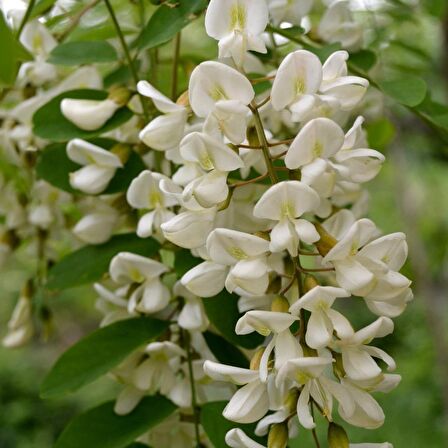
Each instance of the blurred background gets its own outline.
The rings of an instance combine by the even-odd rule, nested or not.
[[[370,216],[385,233],[406,231],[411,253],[404,274],[414,280],[415,298],[404,314],[397,319],[395,333],[381,341],[381,346],[394,356],[403,379],[401,385],[391,394],[377,396],[386,413],[386,422],[382,428],[372,431],[349,428],[350,440],[354,442],[392,442],[395,448],[440,448],[448,446],[448,205],[448,143],[435,131],[414,115],[397,105],[386,101],[382,110],[381,98],[373,92],[371,96],[371,106],[367,115],[370,146],[384,152],[387,160],[379,176],[369,187],[371,193]],[[59,401],[44,401],[39,398],[39,384],[55,359],[70,345],[82,336],[97,327],[100,317],[94,306],[95,297],[90,289],[77,289],[51,299],[53,331],[47,341],[37,341],[25,348],[13,351],[0,348],[0,448],[49,448],[69,419],[80,411],[114,395],[114,383],[106,379],[89,386],[75,395]],[[379,1],[358,0],[353,2],[358,18],[365,22],[368,33],[368,48],[378,53],[377,71],[393,71],[404,77],[410,73],[425,77],[434,100],[448,104],[448,0],[406,1],[397,0]],[[18,288],[36,267],[26,250],[20,250],[0,272],[0,324],[3,329],[18,297]],[[183,56],[194,60],[196,47],[201,58],[208,41],[196,28],[184,33]],[[360,327],[371,321],[371,315],[361,312],[349,318]],[[302,431],[297,442],[290,445],[297,448],[311,446],[307,431]],[[76,38],[91,38],[81,23]],[[116,2],[125,23],[126,17],[125,2]]]

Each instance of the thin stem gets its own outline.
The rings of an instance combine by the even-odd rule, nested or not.
[[[173,101],[176,101],[177,96],[178,80],[179,57],[180,53],[181,41],[181,32],[178,32],[175,39],[174,46],[174,50],[172,70],[172,80],[171,97]]]
[[[112,6],[109,0],[104,0],[105,3],[115,27],[118,36],[132,75],[136,86],[138,84],[139,80],[138,74],[133,60],[130,53],[128,46],[126,42],[122,31]],[[144,112],[145,119],[149,121],[149,115],[147,105],[142,95],[139,94],[140,101]]]
[[[241,182],[229,185],[230,188],[237,188],[245,186],[250,184],[255,183],[264,179],[267,177],[268,177],[268,173],[267,173],[251,179]]]
[[[269,96],[267,97],[262,101],[258,104],[257,104],[256,108],[258,109],[262,107],[270,101],[271,97]]]
[[[250,79],[250,81],[252,84],[256,84],[267,81],[272,80],[276,77],[273,75],[271,76],[267,76],[256,78]]]
[[[270,157],[269,146],[264,130],[262,121],[258,110],[255,104],[252,104],[249,106],[253,114],[255,121],[255,125],[258,137],[263,153],[263,155],[268,172],[272,184],[278,183],[278,179],[276,174]]]
[[[320,444],[318,439],[316,430],[314,427],[312,430],[312,435],[317,448],[320,448]]]
[[[34,8],[36,1],[37,0],[30,0],[24,16],[19,26],[16,37],[18,41],[19,40],[25,26],[31,16],[31,14]]]
[[[271,147],[278,146],[286,144],[288,144],[292,143],[294,139],[285,139],[287,140],[282,140],[274,142],[269,143],[270,148]]]
[[[196,391],[194,379],[192,362],[191,349],[191,343],[190,336],[188,332],[184,330],[184,337],[186,348],[188,368],[190,382],[191,396],[191,404],[193,412],[195,432],[196,443],[196,447],[199,448],[201,447],[199,427],[199,416],[196,395]]]
[[[317,448],[320,448],[320,444],[318,438],[317,433],[315,428],[313,428],[312,431],[312,435]],[[311,401],[311,414],[314,421],[314,403],[315,402]]]
[[[301,267],[297,269],[299,270],[299,271],[304,273],[311,272],[332,272],[336,269],[332,268],[303,268]]]
[[[85,14],[91,9],[98,4],[101,0],[93,0],[92,2],[86,5],[75,15],[74,15],[69,24],[67,28],[64,32],[60,34],[58,38],[59,42],[60,42],[64,41],[71,32],[78,26],[79,22],[84,15]]]
[[[158,81],[158,74],[157,70],[158,62],[158,49],[157,48],[149,50],[150,58],[150,69],[151,83],[155,86],[157,85]]]

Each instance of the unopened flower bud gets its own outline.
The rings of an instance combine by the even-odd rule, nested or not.
[[[319,253],[323,256],[327,255],[330,250],[336,245],[338,241],[324,229],[324,227],[318,223],[315,223],[315,227],[317,231],[321,237],[320,240],[314,243]]]
[[[307,292],[314,288],[315,287],[320,285],[318,283],[314,276],[308,275],[307,275],[304,280],[305,292]]]
[[[187,90],[181,94],[176,101],[176,104],[188,108],[190,107],[189,98],[189,91]]]
[[[60,107],[62,115],[68,120],[74,124],[79,128],[88,131],[96,130],[102,127],[114,114],[123,105],[108,97],[107,99],[103,100],[78,99],[66,98],[61,101]],[[123,102],[123,97],[120,96],[119,100]]]
[[[329,448],[349,448],[349,441],[348,437],[344,428],[332,422],[329,425],[327,439]]]
[[[286,448],[288,441],[288,432],[287,423],[284,422],[282,423],[275,424],[271,426],[268,436],[268,445],[267,443],[268,448]]]
[[[277,296],[273,301],[271,305],[271,311],[288,313],[289,311],[290,304],[289,304],[288,300],[283,297],[279,296]]]
[[[260,365],[261,359],[264,353],[265,349],[265,347],[260,347],[255,353],[251,359],[250,364],[250,369],[253,370],[258,370]]]
[[[299,399],[299,390],[295,388],[290,390],[288,394],[284,404],[287,409],[290,413],[294,413],[296,412],[298,397]]]
[[[118,143],[111,148],[110,152],[118,156],[123,165],[127,162],[129,158],[131,153],[131,148],[127,145],[122,143]]]
[[[115,102],[118,106],[122,107],[126,105],[131,97],[131,93],[129,89],[125,87],[119,86],[121,87],[113,87],[110,91],[108,96],[108,100],[109,99]]]
[[[260,143],[257,132],[255,127],[249,127],[247,128],[246,137],[248,142],[250,146],[260,146]]]

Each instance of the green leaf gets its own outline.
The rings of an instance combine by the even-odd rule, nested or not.
[[[377,56],[373,51],[364,49],[355,53],[351,53],[349,59],[351,63],[356,67],[366,72],[367,72],[374,67],[377,61]]]
[[[190,250],[186,249],[181,250],[176,252],[175,255],[174,269],[178,277],[179,278],[183,276],[184,274],[197,265],[204,261],[200,258],[196,257],[192,255]]]
[[[266,446],[266,442],[264,439],[254,436],[255,424],[244,425],[229,421],[222,416],[222,413],[228,401],[218,401],[207,403],[201,407],[201,423],[207,435],[215,448],[226,448],[228,447],[225,441],[225,436],[228,431],[234,428],[241,428],[248,436]]]
[[[211,351],[215,355],[219,362],[239,367],[245,368],[249,368],[249,362],[246,356],[236,347],[228,342],[222,337],[214,333],[208,331],[203,334],[207,344]]]
[[[331,55],[335,52],[341,49],[341,45],[338,43],[332,43],[334,44],[329,44],[318,48],[311,46],[305,45],[304,43],[304,48],[312,52],[318,56],[322,63],[324,63],[328,58]]]
[[[141,239],[132,233],[113,236],[108,242],[98,245],[86,246],[68,255],[56,264],[50,269],[47,282],[46,287],[51,290],[65,289],[93,282],[99,280],[108,269],[111,259],[120,252],[127,251],[144,256],[149,257],[153,256],[158,251],[160,246],[158,242],[151,238],[145,239]]]
[[[161,45],[169,41],[183,28],[193,20],[205,9],[207,2],[204,0],[171,0],[163,3],[151,17],[134,44],[141,49],[153,48]]]
[[[394,125],[389,119],[385,118],[381,118],[373,122],[366,123],[366,128],[368,137],[369,147],[374,148],[378,150],[385,150],[388,145],[392,142],[396,134],[396,130]]]
[[[79,169],[81,166],[70,160],[67,156],[65,143],[54,143],[43,149],[39,154],[36,169],[37,175],[54,186],[70,193],[79,193],[79,191],[72,188],[69,181],[69,174]],[[145,169],[145,166],[139,155],[132,151],[130,156],[123,169],[117,169],[116,173],[106,189],[102,194],[109,194],[126,191],[132,181],[139,173]],[[90,139],[91,142],[105,149],[110,149],[116,142],[112,140],[98,138],[96,139]],[[57,171],[53,168],[57,166]]]
[[[62,114],[60,108],[60,103],[65,98],[84,99],[103,100],[108,96],[107,92],[89,89],[84,89],[80,90],[74,90],[65,92],[54,98],[37,110],[33,117],[34,134],[39,137],[52,141],[63,142],[76,138],[88,139],[95,137],[112,130],[128,121],[132,116],[132,112],[126,107],[121,108],[99,129],[92,131],[82,130],[65,118]]]
[[[383,92],[404,106],[414,107],[420,104],[425,98],[427,90],[427,86],[424,80],[417,76],[408,74],[398,79],[377,82]]]
[[[161,422],[174,412],[176,406],[163,396],[149,396],[144,398],[132,412],[124,416],[119,416],[113,412],[114,402],[107,402],[82,414],[74,419],[65,429],[57,441],[54,448],[122,448]]]
[[[240,336],[236,335],[235,330],[235,326],[240,316],[237,304],[239,297],[224,290],[215,297],[204,299],[203,301],[209,320],[219,331],[225,339],[231,343],[248,349],[252,349],[258,347],[262,343],[264,338],[260,335],[256,333]]]
[[[45,379],[41,387],[41,398],[52,398],[62,396],[75,391],[83,386],[92,382],[108,372],[122,361],[137,348],[152,341],[168,328],[168,322],[153,319],[146,316],[119,321],[99,329],[82,339],[66,351],[57,361]]]
[[[448,106],[437,102],[433,101],[428,94],[425,99],[419,106],[415,108],[422,117],[430,124],[434,126],[440,130],[442,135],[445,138],[443,139],[448,141]]]
[[[31,20],[38,17],[42,15],[51,9],[56,2],[56,0],[38,0],[33,8],[30,16],[30,20]]]
[[[0,86],[9,86],[13,85],[19,68],[20,62],[30,60],[31,56],[20,43],[15,38],[11,30],[8,26],[4,18],[2,10],[0,13],[0,41],[1,45],[0,68]]]
[[[117,53],[113,46],[106,41],[79,41],[77,42],[69,42],[60,44],[52,50],[49,56],[48,62],[52,64],[59,65],[74,66],[86,64],[113,62],[118,59]]]

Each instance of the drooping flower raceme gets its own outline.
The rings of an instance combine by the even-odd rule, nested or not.
[[[400,272],[407,257],[406,238],[400,231],[386,236],[366,217],[368,195],[363,185],[376,177],[386,159],[382,153],[371,148],[364,130],[363,101],[370,82],[351,73],[348,50],[360,48],[363,33],[345,0],[331,3],[318,24],[319,11],[312,0],[210,0],[205,15],[206,34],[219,42],[219,60],[185,63],[183,53],[176,53],[174,71],[189,88],[180,95],[175,75],[170,97],[165,95],[166,87],[155,75],[131,88],[113,86],[104,100],[66,98],[60,101],[60,112],[86,140],[76,138],[67,142],[67,157],[78,166],[65,175],[76,197],[74,209],[60,206],[63,201],[50,186],[35,182],[25,198],[15,187],[15,179],[0,179],[2,220],[0,244],[1,258],[7,258],[24,239],[34,237],[41,257],[49,259],[53,246],[44,251],[46,241],[65,224],[77,240],[107,251],[110,269],[94,284],[102,329],[132,319],[156,322],[165,328],[156,340],[145,340],[109,372],[122,385],[113,410],[123,416],[137,408],[146,395],[161,395],[178,407],[172,415],[138,440],[156,448],[212,446],[214,435],[199,423],[198,406],[211,401],[227,401],[222,416],[233,423],[255,423],[255,434],[236,427],[227,432],[224,443],[233,448],[287,447],[289,440],[319,424],[318,412],[332,429],[340,419],[350,425],[371,429],[379,427],[386,418],[373,394],[394,390],[400,381],[393,358],[374,341],[389,336],[394,328],[393,319],[402,313],[411,299],[410,280]],[[28,46],[31,36],[42,36],[41,54],[20,73],[20,87],[31,85],[41,90],[32,103],[27,100],[2,116],[1,136],[7,158],[28,174],[45,143],[31,134],[31,117],[40,106],[70,88],[102,88],[99,72],[83,71],[46,90],[46,84],[59,75],[44,60],[55,42],[42,31],[43,23],[36,21],[23,32]],[[32,300],[24,290],[10,321],[3,344],[12,348],[26,343],[34,333]],[[343,49],[332,53],[323,61],[313,51],[312,38],[317,34],[324,42],[339,43]],[[91,140],[89,136],[110,128],[131,110],[135,117],[103,136],[109,140]],[[365,305],[375,316],[360,328],[357,307]],[[296,28],[280,32],[291,24],[300,27],[301,46],[278,36],[299,33]],[[156,75],[153,48],[150,61],[142,60],[142,68]],[[159,7],[180,14],[185,6],[163,4]],[[349,444],[353,447],[391,447],[387,444]],[[244,353],[228,344],[245,346]]]

